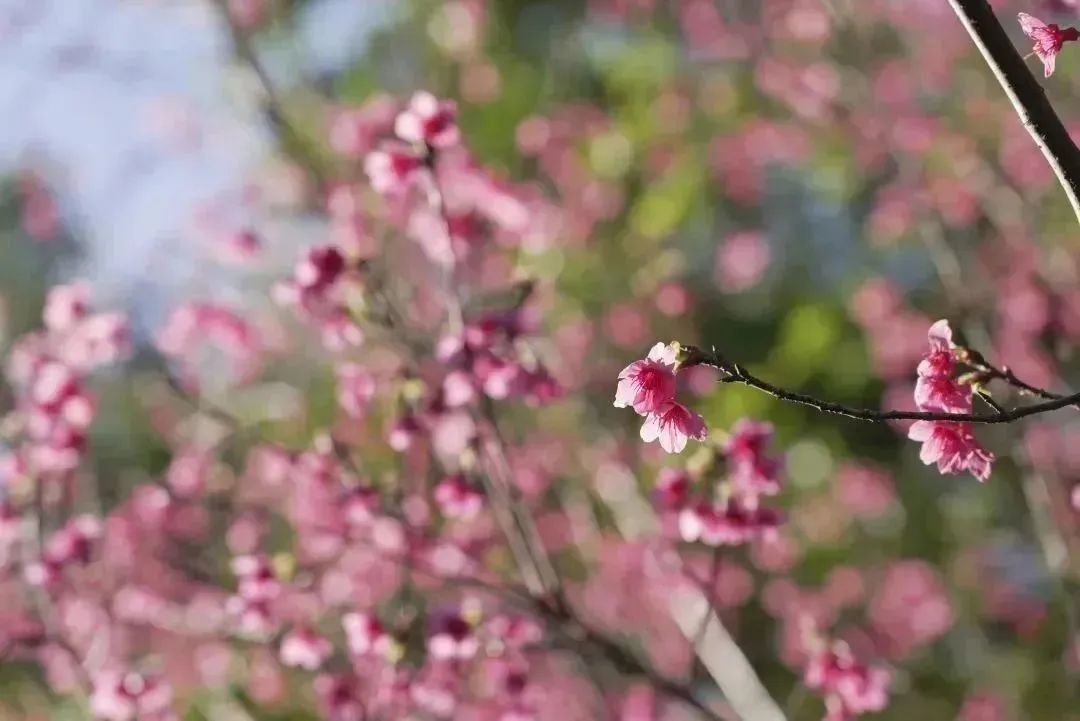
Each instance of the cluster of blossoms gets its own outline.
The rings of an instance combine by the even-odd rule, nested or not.
[[[859,715],[881,711],[887,704],[891,675],[887,669],[865,665],[856,658],[847,643],[840,641],[828,641],[809,630],[806,643],[810,651],[808,660],[804,670],[803,681],[807,688],[819,692],[824,696],[826,707],[825,721],[850,721]]]
[[[475,404],[481,392],[493,401],[519,397],[531,405],[544,404],[558,397],[561,391],[557,382],[523,342],[522,337],[527,328],[527,320],[520,309],[507,312],[485,314],[475,321],[467,323],[460,334],[452,334],[442,337],[437,345],[436,356],[447,370],[442,385],[442,401],[451,408]]]
[[[646,442],[658,441],[663,449],[670,453],[679,453],[684,449],[689,439],[703,441],[708,433],[703,417],[675,401],[678,346],[673,344],[656,343],[645,359],[634,361],[620,372],[614,405],[620,408],[630,407],[645,419],[640,431],[641,439]]]
[[[973,406],[973,388],[956,380],[956,347],[952,340],[952,332],[946,320],[940,320],[932,325],[928,333],[930,351],[919,364],[914,397],[919,411],[970,414]],[[972,424],[967,422],[918,420],[913,423],[908,432],[909,438],[923,443],[919,458],[927,465],[936,463],[940,473],[954,474],[968,471],[981,481],[989,476],[994,456],[980,445],[973,433]]]
[[[662,470],[657,481],[655,499],[659,512],[666,517],[676,513],[679,536],[684,542],[700,542],[708,546],[741,545],[757,539],[774,537],[782,519],[776,510],[761,505],[761,498],[777,495],[781,489],[780,476],[783,462],[769,454],[767,447],[772,435],[772,426],[744,418],[733,427],[727,440],[717,454],[716,460],[725,466],[726,475],[720,483],[713,484],[702,497],[694,498],[691,493],[692,479],[688,472],[669,468]]]
[[[87,385],[87,374],[95,368],[114,362],[128,352],[130,344],[127,322],[122,315],[115,313],[92,313],[90,309],[90,289],[84,282],[54,287],[49,293],[43,313],[45,331],[23,336],[10,352],[6,376],[18,392],[18,411],[15,418],[21,431],[21,442],[13,447],[3,463],[9,477],[24,476],[53,476],[70,472],[78,466],[85,447],[86,432],[96,414],[95,400]]]
[[[137,671],[142,634],[128,632],[165,619],[158,631],[219,640],[240,637],[267,654],[271,677],[283,667],[310,684],[327,721],[401,718],[415,713],[438,718],[470,717],[473,702],[499,721],[530,721],[538,715],[539,676],[552,670],[532,661],[543,636],[539,618],[490,611],[493,601],[445,592],[439,581],[477,581],[497,594],[499,579],[476,560],[498,549],[493,513],[476,475],[484,470],[476,455],[494,443],[489,402],[516,399],[539,405],[559,395],[561,389],[526,339],[534,324],[522,301],[507,310],[474,311],[453,287],[432,304],[438,283],[422,284],[399,319],[422,319],[395,341],[420,348],[409,360],[362,357],[368,295],[364,270],[374,251],[363,189],[343,184],[326,199],[331,219],[331,242],[304,251],[290,278],[277,285],[275,297],[317,327],[334,358],[337,402],[347,419],[338,429],[365,443],[368,421],[392,417],[387,445],[403,454],[374,486],[358,471],[348,442],[319,437],[312,450],[293,452],[262,445],[248,455],[249,468],[219,486],[208,482],[213,458],[171,427],[176,454],[158,485],[144,485],[107,517],[77,516],[50,537],[23,575],[70,607],[92,605],[98,625],[124,642],[109,648],[110,671],[91,670],[91,709],[100,719],[162,721],[172,718],[170,685]],[[454,105],[419,92],[404,110],[381,103],[369,117],[351,119],[356,136],[341,140],[352,160],[363,158],[371,189],[386,202],[386,221],[414,240],[449,286],[466,275],[507,277],[505,264],[467,266],[487,238],[506,244],[538,243],[550,219],[527,193],[513,191],[474,165],[461,146]],[[683,541],[717,548],[776,538],[782,516],[762,502],[781,493],[782,460],[770,453],[771,425],[743,419],[712,453],[722,479],[695,493],[691,473],[667,468],[658,479],[657,505]],[[92,404],[78,382],[89,365],[70,359],[87,355],[102,363],[117,356],[120,323],[105,323],[66,351],[68,331],[85,324],[84,307],[60,295],[46,309],[50,354],[24,377],[27,414],[47,415],[45,438],[59,428],[82,431],[92,416]],[[640,437],[674,454],[708,437],[704,419],[676,400],[679,346],[659,344],[620,373],[614,406],[631,408],[644,419]],[[186,381],[193,380],[197,346],[207,339],[233,360],[237,378],[250,381],[260,372],[261,345],[253,327],[234,311],[206,303],[185,305],[173,315],[159,339],[160,350],[182,362]],[[803,681],[825,697],[829,721],[842,721],[885,708],[889,674],[859,662],[845,643],[818,640],[812,646]],[[916,400],[921,411],[971,413],[972,388],[954,378],[957,360],[948,325],[931,328],[931,353],[920,363]],[[965,469],[984,479],[994,458],[973,439],[969,423],[919,422],[910,437],[923,441],[922,459],[951,474]],[[222,539],[233,558],[234,593],[194,566],[190,579],[157,555],[211,545],[221,507],[233,513]],[[937,608],[937,625],[896,622],[904,609],[879,610],[899,638],[935,637],[952,617]],[[63,598],[63,585],[95,562],[109,571]],[[0,505],[0,544],[17,522],[18,513],[7,503]],[[78,458],[43,465],[32,452],[36,473],[72,469]],[[85,643],[58,649],[88,667]],[[397,139],[377,145],[379,136],[392,131]],[[393,411],[377,405],[393,394]],[[523,504],[519,515],[530,520],[533,509]],[[378,331],[403,331],[392,323]],[[783,557],[772,568],[795,563]]]
[[[1056,67],[1056,56],[1062,49],[1065,43],[1080,40],[1080,30],[1074,27],[1061,28],[1055,23],[1048,24],[1029,14],[1021,12],[1017,15],[1023,32],[1034,42],[1033,53],[1043,62],[1045,77],[1050,77]]]

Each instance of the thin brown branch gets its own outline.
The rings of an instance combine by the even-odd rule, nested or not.
[[[822,412],[870,422],[882,422],[896,420],[916,420],[998,424],[1012,423],[1023,418],[1057,410],[1080,403],[1080,393],[1055,397],[1041,403],[985,414],[887,410],[883,411],[849,406],[778,387],[754,375],[739,365],[726,359],[714,349],[705,350],[692,346],[683,346],[680,363],[682,367],[705,365],[718,369],[723,375],[722,382],[743,384],[768,394],[780,400],[812,407]]]
[[[1043,88],[1031,71],[998,20],[987,0],[949,0],[950,4],[1009,99],[1024,126],[1038,146],[1057,177],[1079,221],[1080,217],[1080,152],[1047,97]]]

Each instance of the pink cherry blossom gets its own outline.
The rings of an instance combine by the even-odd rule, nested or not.
[[[888,692],[891,676],[887,669],[866,666],[855,659],[848,646],[842,642],[835,642],[812,654],[804,672],[804,682],[807,688],[821,692],[826,698],[827,721],[845,721],[861,714],[883,710],[888,702]]]
[[[370,654],[384,657],[388,657],[394,645],[394,640],[388,633],[376,617],[368,614],[355,612],[346,614],[341,620],[345,631],[347,647],[350,653],[355,656],[364,656]]]
[[[444,479],[435,487],[435,500],[444,516],[461,520],[469,520],[476,517],[483,507],[484,496],[461,475],[453,475]]]
[[[970,386],[960,384],[954,378],[955,371],[954,348],[951,329],[946,320],[939,320],[932,325],[928,333],[930,351],[920,362],[917,368],[918,377],[916,382],[915,395],[916,406],[921,410],[962,413],[970,413],[972,408],[972,391]]]
[[[436,658],[447,660],[462,660],[474,657],[479,652],[479,640],[476,635],[474,626],[464,616],[462,612],[455,611],[442,614],[435,617],[433,628],[428,638],[427,645],[429,653]]]
[[[646,442],[659,441],[662,448],[669,453],[679,453],[684,449],[689,439],[704,440],[707,434],[707,430],[704,419],[698,414],[675,402],[671,402],[648,414],[640,432],[641,439]]]
[[[97,674],[93,681],[93,689],[90,699],[90,709],[95,717],[104,721],[171,721],[177,717],[171,708],[172,698],[172,689],[162,681],[133,672],[123,673],[108,671]]]
[[[758,422],[742,418],[732,429],[724,448],[725,455],[728,461],[731,481],[736,493],[744,503],[755,505],[759,495],[773,496],[780,492],[779,474],[782,466],[779,460],[767,454],[767,446],[772,437],[773,429],[771,424]]]
[[[994,459],[994,455],[982,447],[974,436],[970,423],[918,420],[908,430],[908,437],[923,444],[919,457],[925,465],[936,463],[939,471],[944,474],[955,474],[968,471],[982,482],[989,477]]]
[[[456,121],[456,105],[450,101],[440,101],[429,92],[421,91],[413,95],[407,109],[398,116],[394,125],[396,135],[404,141],[412,143],[422,143],[434,148],[444,149],[458,144],[460,136]]]
[[[1050,77],[1055,68],[1057,54],[1061,51],[1065,43],[1080,40],[1080,31],[1073,27],[1061,28],[1055,23],[1047,24],[1041,20],[1029,14],[1022,12],[1018,14],[1019,22],[1024,33],[1034,41],[1033,51],[1043,63],[1045,77]]]
[[[390,144],[385,144],[382,148],[369,154],[364,161],[364,169],[372,188],[379,193],[387,195],[398,195],[407,189],[423,166],[422,160],[409,150]]]
[[[280,655],[281,661],[285,666],[301,668],[308,671],[318,670],[333,651],[333,646],[327,639],[319,635],[309,627],[303,626],[292,629],[282,640],[280,648]]]
[[[650,351],[646,359],[634,361],[620,372],[614,405],[620,408],[631,407],[640,415],[646,415],[659,410],[667,404],[674,402],[676,385],[675,376],[675,352],[672,347],[658,342]]]

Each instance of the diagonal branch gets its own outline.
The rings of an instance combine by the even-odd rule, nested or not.
[[[1014,107],[1021,121],[1038,146],[1060,182],[1077,217],[1080,222],[1080,152],[1046,96],[1044,90],[1030,70],[996,17],[987,0],[949,0],[950,4],[981,53]]]

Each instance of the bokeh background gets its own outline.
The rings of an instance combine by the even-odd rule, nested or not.
[[[913,374],[932,322],[947,317],[968,342],[1033,384],[1063,391],[1072,387],[1080,327],[1078,228],[1055,178],[943,0],[456,0],[230,0],[228,10],[258,57],[299,137],[282,139],[267,111],[267,97],[214,3],[185,0],[0,0],[0,343],[36,326],[48,285],[78,277],[92,281],[101,304],[132,313],[138,351],[131,362],[97,380],[103,403],[92,441],[97,491],[105,507],[166,466],[169,452],[148,421],[163,364],[151,341],[170,310],[186,298],[210,299],[242,309],[269,337],[264,379],[229,398],[277,441],[300,443],[335,419],[332,375],[265,299],[300,251],[330,234],[310,172],[356,178],[361,157],[373,144],[357,119],[376,114],[384,99],[424,88],[459,102],[462,133],[480,161],[552,198],[554,232],[508,251],[518,269],[541,280],[547,345],[567,395],[536,418],[518,418],[533,472],[589,494],[613,478],[630,477],[648,491],[659,467],[672,462],[637,443],[635,417],[610,408],[616,372],[659,339],[710,344],[780,385],[855,405],[910,409]],[[720,386],[704,371],[688,382],[694,406],[718,429],[746,416],[772,421],[787,461],[786,526],[780,542],[726,554],[717,593],[724,619],[764,681],[794,719],[819,718],[821,703],[798,690],[797,631],[783,620],[792,604],[852,629],[895,670],[892,702],[881,719],[1080,719],[1076,586],[1080,564],[1073,485],[1080,481],[1079,427],[1069,411],[979,433],[999,458],[989,482],[942,476],[922,465],[902,429],[824,417],[740,387]],[[33,666],[0,662],[0,713],[5,718],[82,718],[79,706],[43,691]],[[1080,57],[1067,45],[1045,90],[1067,125],[1080,131]],[[1065,23],[1078,18],[1072,3],[992,2],[1020,48],[1029,45],[1013,19],[1020,9]],[[285,700],[257,718],[309,718]],[[257,258],[236,259],[247,233],[260,239]],[[589,502],[601,526],[611,526],[600,494]],[[186,718],[207,717],[197,694]],[[640,582],[632,568],[622,570],[627,590]]]

